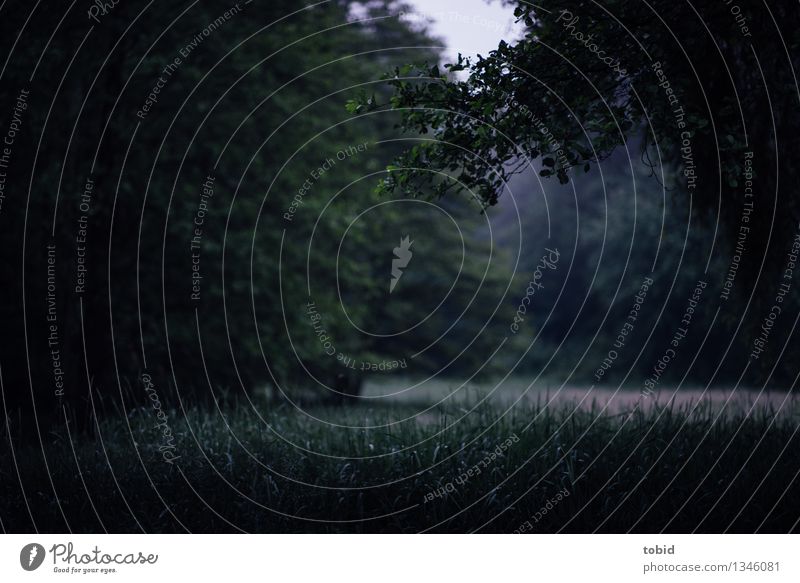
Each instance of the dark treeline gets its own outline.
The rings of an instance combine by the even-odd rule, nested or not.
[[[373,192],[377,174],[404,146],[392,141],[393,114],[351,119],[344,106],[360,87],[380,93],[382,73],[401,63],[437,61],[440,43],[396,16],[404,7],[396,3],[335,1],[305,8],[295,2],[171,4],[148,9],[121,2],[106,14],[67,11],[57,4],[30,14],[24,3],[12,2],[4,9],[2,44],[8,57],[2,83],[3,129],[18,124],[8,165],[0,223],[3,252],[2,350],[0,356],[6,409],[12,417],[36,408],[44,430],[63,427],[62,410],[80,427],[91,421],[86,411],[128,410],[149,399],[141,380],[145,373],[165,407],[257,393],[270,385],[288,393],[303,387],[319,395],[334,394],[338,374],[374,367],[379,372],[408,367],[412,353],[415,375],[451,364],[452,370],[479,368],[489,350],[489,338],[475,334],[485,324],[483,304],[501,295],[506,267],[487,269],[491,249],[475,234],[487,228],[486,219],[468,205],[451,204],[446,212],[420,202],[388,205]],[[410,271],[389,297],[392,251],[408,235],[418,256],[426,256],[425,273]],[[442,307],[418,329],[413,340],[398,334],[422,312],[432,312],[443,301]],[[462,311],[465,315],[444,343],[435,341]],[[353,323],[374,334],[353,334]]]

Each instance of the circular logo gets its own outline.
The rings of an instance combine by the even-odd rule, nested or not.
[[[37,543],[30,543],[23,547],[20,553],[20,563],[23,569],[27,571],[33,571],[40,567],[45,558],[45,550],[43,546]]]

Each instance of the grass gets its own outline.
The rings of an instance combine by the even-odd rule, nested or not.
[[[42,449],[38,445],[0,449],[0,518],[6,531],[143,532],[513,532],[523,526],[529,532],[784,532],[797,530],[800,458],[796,409],[779,416],[766,407],[749,414],[709,407],[655,407],[645,411],[602,414],[597,407],[577,410],[566,404],[544,409],[543,399],[524,401],[509,409],[473,397],[442,403],[415,418],[420,406],[407,399],[341,408],[317,406],[302,414],[290,405],[228,406],[219,410],[195,407],[182,414],[171,410],[168,423],[175,436],[176,462],[166,463],[158,448],[164,441],[152,409],[139,408],[123,418],[101,421],[99,437],[68,440],[47,435],[44,450],[50,474],[44,469]]]

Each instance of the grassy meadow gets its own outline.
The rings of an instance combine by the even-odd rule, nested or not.
[[[10,491],[0,493],[0,518],[13,524],[53,531],[108,532],[466,532],[688,532],[784,532],[797,529],[800,457],[797,434],[799,408],[796,399],[774,400],[748,408],[740,403],[676,403],[618,410],[595,396],[581,404],[555,398],[556,389],[500,399],[485,386],[456,391],[458,383],[440,383],[422,388],[423,400],[372,383],[365,395],[393,394],[351,406],[304,405],[263,400],[167,412],[167,420],[174,437],[172,455],[165,457],[162,437],[152,410],[138,409],[119,419],[100,422],[98,435],[67,440],[43,435],[43,448],[3,449],[1,484]],[[26,505],[35,506],[36,526],[20,501],[18,471],[24,485]],[[50,476],[42,467],[44,452]]]

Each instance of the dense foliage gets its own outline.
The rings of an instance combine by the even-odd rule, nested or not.
[[[147,398],[140,379],[146,373],[166,406],[179,407],[198,399],[213,400],[275,388],[287,396],[301,387],[318,396],[333,393],[336,374],[355,361],[356,373],[401,366],[418,375],[445,368],[470,375],[481,370],[491,339],[477,333],[494,318],[510,316],[505,306],[495,315],[484,307],[502,297],[508,278],[507,262],[489,264],[492,249],[480,235],[489,227],[475,206],[406,204],[374,193],[374,175],[403,150],[403,142],[389,140],[399,119],[391,113],[350,118],[344,104],[366,87],[387,98],[387,88],[378,86],[382,73],[398,64],[438,59],[438,43],[396,15],[404,9],[398,2],[358,3],[341,0],[304,7],[288,1],[236,5],[220,2],[159,4],[156,10],[122,2],[96,19],[58,7],[35,12],[28,22],[24,3],[10,2],[1,23],[3,50],[10,57],[3,71],[2,102],[9,117],[21,88],[30,92],[14,147],[0,220],[4,290],[1,363],[8,411],[30,410],[35,399],[39,416],[55,415],[55,426],[63,425],[62,405],[85,424],[84,409],[125,410]],[[392,294],[388,293],[394,250],[407,235],[417,256]],[[441,303],[442,307],[408,336],[393,334],[415,324]],[[453,328],[453,314],[464,316]]]
[[[429,138],[412,146],[390,164],[378,190],[385,193],[449,193],[468,188],[489,208],[519,192],[521,174],[529,205],[546,189],[530,177],[533,172],[576,187],[578,198],[573,205],[571,189],[561,189],[567,199],[554,206],[571,209],[551,237],[569,236],[582,208],[578,261],[587,259],[566,291],[581,294],[588,282],[596,301],[616,297],[617,281],[626,272],[588,260],[598,248],[619,250],[612,260],[631,269],[632,280],[620,285],[635,292],[643,276],[661,266],[660,301],[669,297],[674,288],[680,298],[695,285],[698,275],[709,274],[710,290],[724,306],[705,354],[704,362],[742,362],[772,305],[790,260],[800,218],[800,204],[793,188],[800,178],[790,152],[798,151],[799,91],[795,72],[798,66],[798,11],[789,2],[743,8],[725,1],[695,5],[670,2],[508,1],[525,29],[519,40],[500,43],[497,49],[471,62],[462,58],[448,65],[398,68],[384,78],[394,93],[385,101],[364,94],[350,106],[353,111],[393,109],[403,114],[403,129]],[[792,383],[796,372],[785,362],[773,370],[774,360],[753,360],[750,380]],[[602,328],[605,310],[579,313],[577,340],[565,346],[583,351],[579,339]],[[534,262],[543,238],[528,229],[530,254],[522,253]],[[666,309],[665,319],[680,319],[684,308],[681,299]],[[790,321],[783,321],[781,338],[792,346]],[[555,326],[549,338],[559,345],[565,328]],[[735,339],[736,346],[714,342],[716,335]],[[736,380],[738,370],[730,378],[699,376],[704,381]],[[606,204],[609,191],[620,192],[615,205]],[[559,314],[570,322],[578,312],[560,309]],[[650,237],[629,222],[637,216]],[[433,170],[451,173],[453,180],[441,180]],[[705,324],[712,322],[713,307],[704,310]],[[596,172],[595,181],[580,179],[585,172]],[[650,184],[643,179],[642,167],[653,177]],[[737,367],[720,366],[724,375]],[[796,283],[789,294],[798,300]],[[727,273],[735,269],[735,286]],[[618,331],[605,330],[608,339]]]

